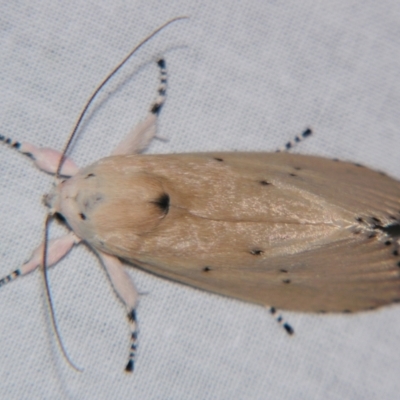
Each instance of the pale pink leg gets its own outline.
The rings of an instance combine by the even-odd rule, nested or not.
[[[64,257],[69,252],[73,246],[81,241],[72,231],[71,233],[55,239],[53,239],[48,242],[47,263],[47,267],[51,267]],[[33,253],[30,259],[18,269],[0,280],[0,287],[11,281],[15,280],[18,276],[23,276],[33,271],[42,264],[43,254],[43,244],[41,244]]]
[[[18,142],[0,135],[0,141],[2,141],[6,144],[31,158],[36,166],[40,169],[48,173],[55,174],[57,170],[62,153],[56,150],[48,148],[39,148],[27,142]],[[65,157],[60,175],[65,176],[72,176],[76,174],[79,169],[71,159]]]
[[[97,252],[102,262],[105,267],[113,287],[118,296],[124,304],[127,310],[131,333],[130,346],[130,352],[128,362],[125,370],[128,372],[132,372],[134,368],[134,363],[137,347],[137,336],[138,332],[137,329],[136,308],[139,296],[135,286],[120,260],[117,258],[101,252]]]
[[[119,155],[136,154],[142,152],[156,135],[157,127],[157,118],[166,99],[167,75],[165,63],[164,59],[160,59],[157,63],[160,69],[160,81],[158,89],[158,96],[152,105],[149,113],[146,118],[135,127],[119,144],[114,150],[111,155]]]

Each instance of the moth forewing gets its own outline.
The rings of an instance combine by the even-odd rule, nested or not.
[[[206,290],[260,304],[301,311],[358,311],[400,301],[400,272],[398,255],[400,218],[400,183],[379,173],[348,163],[308,156],[268,153],[209,153],[172,155],[134,155],[105,158],[81,172],[76,207],[72,214],[63,213],[76,232],[86,232],[84,239],[96,248],[124,259],[162,276]]]

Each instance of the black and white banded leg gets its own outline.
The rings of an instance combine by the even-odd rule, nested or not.
[[[294,330],[290,324],[284,320],[283,316],[279,313],[278,312],[275,307],[270,307],[270,312],[273,316],[276,321],[277,322],[284,328],[287,334],[292,335],[294,334]]]
[[[111,155],[121,155],[136,154],[142,152],[156,135],[157,131],[157,120],[166,99],[167,83],[167,73],[165,60],[162,58],[157,61],[160,73],[159,83],[157,91],[157,96],[151,106],[148,114],[145,119],[138,124],[119,144],[114,150]]]
[[[285,152],[289,151],[293,148],[299,143],[307,138],[312,135],[313,131],[309,128],[305,129],[301,135],[299,135],[295,136],[294,139],[293,139],[289,141],[282,147],[276,150],[275,152]]]
[[[0,134],[0,141],[24,155],[30,158],[40,170],[53,174],[56,172],[62,155],[62,153],[57,150],[49,148],[41,148],[27,142],[20,142]],[[63,165],[60,173],[63,176],[73,176],[78,170],[78,168],[74,162],[69,158],[65,156]]]
[[[124,266],[118,258],[101,252],[96,251],[106,269],[109,278],[116,293],[125,306],[127,311],[128,320],[130,328],[130,345],[128,361],[125,369],[128,373],[134,371],[134,366],[137,348],[137,344],[138,328],[136,314],[136,309],[138,302],[139,295],[133,282],[127,272],[125,271]]]

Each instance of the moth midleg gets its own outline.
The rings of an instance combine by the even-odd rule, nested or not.
[[[150,143],[155,136],[156,138],[157,128],[157,123],[158,117],[165,102],[167,86],[167,73],[165,60],[162,58],[157,61],[160,74],[156,98],[152,104],[146,118],[137,125],[117,146],[112,153],[112,155],[119,155],[134,154],[142,152]]]
[[[112,285],[118,297],[126,307],[128,320],[130,325],[130,349],[128,361],[125,370],[131,373],[134,369],[134,364],[137,347],[137,339],[138,331],[136,315],[136,309],[138,302],[139,295],[133,281],[125,270],[123,265],[119,259],[104,253],[96,251],[100,258],[106,270]]]

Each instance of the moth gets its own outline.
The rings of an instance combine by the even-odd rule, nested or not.
[[[56,174],[58,185],[45,197],[50,216],[60,216],[71,232],[39,247],[28,262],[0,281],[0,286],[41,266],[45,274],[46,268],[57,263],[74,245],[84,241],[98,255],[105,267],[113,287],[126,308],[131,326],[130,352],[126,370],[133,371],[137,344],[136,308],[138,303],[138,293],[121,260],[140,267],[157,275],[201,289],[261,305],[306,312],[352,312],[368,310],[400,301],[400,181],[356,164],[312,156],[296,155],[283,152],[269,153],[224,153],[220,152],[158,155],[140,154],[156,135],[157,119],[165,100],[167,80],[165,60],[159,59],[160,81],[157,98],[153,103],[147,116],[117,147],[110,155],[81,170],[62,153],[1,137],[5,143],[30,156],[41,170]],[[131,55],[133,51],[106,79],[91,99]],[[140,46],[172,20],[141,42]]]

